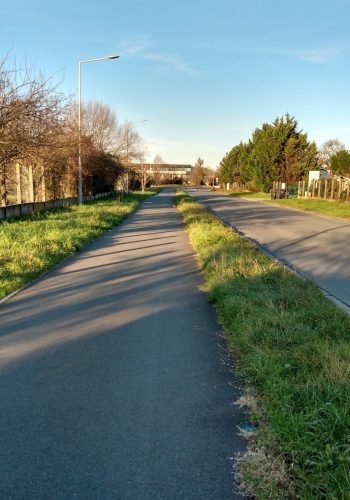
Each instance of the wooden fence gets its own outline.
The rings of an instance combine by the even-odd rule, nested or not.
[[[340,201],[344,201],[348,203],[350,199],[350,182],[349,180],[329,178],[329,179],[314,180],[309,183],[306,181],[299,181],[298,186],[298,198],[315,198],[327,200]]]
[[[55,200],[43,201],[26,203],[9,205],[0,207],[0,220],[9,219],[25,215],[30,215],[37,212],[41,212],[46,210],[74,205],[78,203],[78,197],[71,197]],[[106,193],[101,193],[94,195],[86,196],[82,197],[84,202],[91,201],[106,197],[111,195],[111,191]]]

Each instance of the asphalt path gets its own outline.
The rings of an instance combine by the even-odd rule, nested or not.
[[[201,290],[202,278],[178,213],[172,205],[172,192],[165,191],[149,199],[125,222],[0,306],[0,499],[192,499],[239,499],[232,469],[234,453],[244,450],[245,444],[237,429],[243,415],[234,403],[240,394],[234,380],[214,310]]]
[[[204,204],[226,223],[258,243],[261,247],[304,276],[312,280],[349,312],[350,304],[350,223],[344,220],[311,214],[298,210],[289,209],[253,200],[236,197],[230,197],[216,193],[189,189],[188,193],[197,201]]]

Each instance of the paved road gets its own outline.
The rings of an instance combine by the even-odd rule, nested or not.
[[[199,288],[202,280],[179,216],[173,207],[171,193],[165,191],[149,200],[123,224],[92,244],[86,251],[67,261],[33,285],[0,306],[0,499],[186,499],[214,500],[239,498],[233,483],[232,455],[245,447],[235,428],[242,417],[232,403],[239,395],[227,366],[214,311]]]
[[[300,211],[287,209],[252,200],[230,197],[211,192],[188,190],[191,196],[211,209],[228,224],[233,226],[258,243],[285,263],[291,265],[302,274],[313,280],[326,291],[343,303],[346,307],[350,307],[350,223],[340,219],[324,217],[307,213]]]

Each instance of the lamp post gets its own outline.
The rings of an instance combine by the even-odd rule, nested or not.
[[[83,193],[82,170],[81,131],[81,121],[82,123],[81,116],[81,65],[84,63],[94,62],[106,60],[110,59],[112,60],[121,57],[117,55],[110,55],[99,58],[96,58],[81,60],[78,63],[78,202],[80,206],[83,201]]]
[[[127,176],[126,177],[126,194],[130,193],[129,192],[129,134],[130,130],[128,126],[127,130],[126,141],[126,162],[127,166],[126,171]],[[146,119],[142,120],[141,120],[130,122],[128,122],[130,126],[131,126],[136,123],[143,123],[149,121]]]

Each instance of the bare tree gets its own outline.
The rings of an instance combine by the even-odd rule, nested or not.
[[[202,185],[204,182],[205,173],[204,160],[200,158],[198,158],[194,167],[191,172],[190,179],[190,183],[196,185]]]
[[[158,154],[154,157],[154,159],[152,165],[152,178],[153,184],[157,186],[161,184],[162,178],[162,172],[165,163],[162,157]]]
[[[0,205],[17,202],[43,200],[76,195],[77,185],[78,122],[76,105],[72,105],[58,90],[59,84],[54,82],[53,78],[46,79],[38,72],[27,65],[22,69],[5,59],[0,64]],[[144,143],[130,121],[119,125],[114,111],[108,106],[99,102],[88,102],[82,109],[83,118],[81,134],[82,146],[84,192],[93,194],[102,190],[111,190],[116,186],[118,178],[124,175],[124,165],[128,166],[133,162],[143,163],[144,157]]]
[[[215,178],[216,174],[215,170],[209,167],[205,167],[204,170],[204,175],[203,180],[204,184],[208,186],[213,185],[211,186],[215,185]]]
[[[126,122],[118,126],[117,131],[116,142],[114,152],[115,156],[121,159],[124,163],[129,165],[130,163],[137,162],[143,159],[144,155],[144,142],[135,128],[133,122],[126,121]]]
[[[153,164],[165,164],[165,163],[162,157],[158,154],[154,157]]]
[[[135,178],[139,181],[141,188],[142,192],[144,192],[147,185],[151,182],[153,178],[152,173],[150,170],[143,161],[141,161],[138,166],[134,168],[134,174]]]
[[[143,164],[145,153],[145,146],[143,141],[134,126],[132,122],[127,121],[117,127],[117,137],[116,146],[114,150],[114,155],[121,161],[125,168],[125,188],[127,193],[129,191],[130,175],[137,178],[137,175],[133,175],[132,171],[138,172],[139,168],[140,167],[134,168],[134,164]]]
[[[19,69],[14,63],[11,67],[6,59],[0,63],[0,178],[1,204],[8,204],[9,184],[20,183],[20,173],[15,168],[17,178],[13,179],[14,161],[21,162],[22,166],[29,163],[34,157],[38,158],[42,149],[48,147],[55,147],[57,140],[58,131],[61,125],[61,115],[66,103],[62,94],[58,92],[59,83],[55,84],[52,78],[46,79],[39,73],[31,69],[27,66],[23,69]],[[28,176],[29,182],[33,183],[33,175],[31,170]],[[33,186],[30,186],[30,191],[33,192]],[[17,189],[18,194],[22,189]]]
[[[330,168],[330,160],[333,155],[340,151],[345,150],[345,145],[342,143],[337,139],[331,139],[322,144],[322,145],[319,152],[319,158],[323,165],[325,165],[329,170]]]
[[[113,153],[117,146],[118,142],[118,127],[116,114],[109,106],[97,101],[89,101],[87,104],[82,106],[82,134],[90,138],[95,147],[99,150],[108,153]]]
[[[91,101],[86,106],[82,105],[82,126],[81,135],[82,155],[83,177],[83,189],[85,193],[94,194],[102,191],[114,189],[117,184],[117,180],[123,173],[122,163],[119,157],[114,153],[118,140],[118,126],[115,112],[108,106],[98,102]],[[78,129],[77,110],[75,105],[71,110],[67,121],[70,136],[74,138],[75,145],[74,146],[76,155],[78,140]]]

